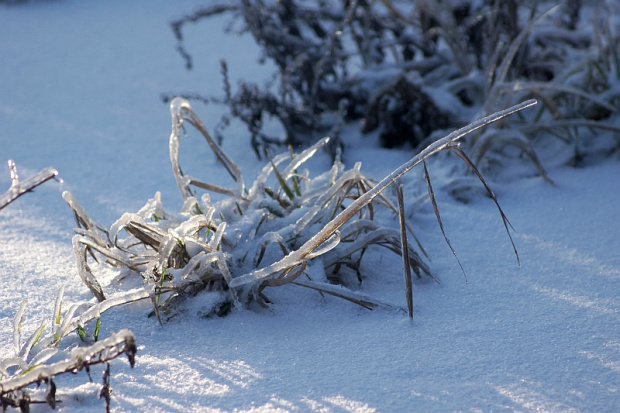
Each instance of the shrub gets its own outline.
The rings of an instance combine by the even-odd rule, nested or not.
[[[620,34],[610,22],[609,15],[620,16],[619,6],[609,0],[601,3],[590,22],[580,0],[570,0],[544,11],[547,2],[517,0],[501,1],[440,0],[368,2],[364,0],[335,2],[237,0],[202,8],[170,23],[188,70],[193,67],[191,55],[184,46],[183,26],[225,12],[243,24],[242,31],[249,32],[263,51],[263,59],[272,61],[277,68],[277,85],[263,87],[243,81],[236,92],[231,90],[225,61],[222,65],[224,98],[207,97],[194,93],[174,93],[191,99],[228,105],[230,112],[221,122],[222,128],[234,117],[247,124],[254,150],[260,157],[264,147],[276,144],[307,145],[326,135],[337,143],[342,122],[358,122],[362,132],[377,131],[384,146],[393,147],[407,143],[419,150],[441,135],[441,131],[467,124],[476,116],[534,97],[543,102],[537,114],[504,122],[501,126],[470,137],[468,141],[477,165],[488,155],[485,167],[504,163],[510,154],[506,147],[515,147],[532,161],[542,175],[547,177],[532,145],[553,136],[574,146],[569,162],[578,163],[587,154],[617,149],[617,115],[620,66],[617,49]],[[275,118],[282,126],[282,136],[269,136],[262,128],[267,117]],[[613,131],[605,139],[605,145],[583,143],[596,138],[588,133],[593,129]],[[172,95],[163,95],[168,102]]]

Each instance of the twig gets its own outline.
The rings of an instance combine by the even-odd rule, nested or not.
[[[137,349],[133,333],[125,328],[117,333],[113,334],[108,338],[87,347],[79,347],[72,350],[69,359],[48,365],[36,368],[16,377],[12,377],[4,381],[0,382],[0,394],[4,396],[9,393],[17,391],[31,384],[50,380],[57,375],[68,372],[73,372],[89,366],[107,362],[125,353],[132,368],[135,363],[135,356]]]
[[[21,182],[19,181],[16,166],[13,160],[8,160],[8,166],[11,172],[11,186],[7,192],[0,196],[0,211],[9,204],[19,197],[51,179],[55,179],[61,183],[63,183],[61,179],[57,178],[58,173],[57,170],[51,167],[46,168],[34,175]]]

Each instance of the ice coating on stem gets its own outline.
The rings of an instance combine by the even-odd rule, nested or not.
[[[411,159],[396,169],[376,185],[352,202],[345,210],[341,212],[310,239],[297,250],[269,266],[249,273],[232,280],[231,287],[238,287],[250,283],[257,282],[289,267],[295,266],[304,261],[337,230],[399,178],[429,157],[447,148],[454,142],[466,135],[506,116],[536,104],[538,102],[532,99],[478,120],[466,126],[451,133],[445,137],[434,142]]]
[[[13,333],[14,331],[13,337],[14,351],[15,355],[18,355],[21,347],[21,324],[28,302],[27,300],[22,300],[16,313],[14,317],[13,324]]]
[[[61,179],[57,178],[58,172],[56,169],[49,167],[42,170],[36,174],[20,182],[15,163],[13,160],[8,160],[8,166],[10,171],[11,185],[8,191],[0,196],[0,210],[1,210],[16,199],[26,193],[47,181],[51,179],[55,179],[62,183]]]
[[[107,338],[87,347],[79,347],[72,350],[69,359],[48,365],[44,366],[40,366],[23,374],[14,376],[0,382],[0,392],[2,395],[19,390],[31,384],[50,380],[54,377],[62,373],[80,370],[86,366],[103,363],[115,358],[123,353],[127,354],[131,365],[133,368],[136,349],[134,334],[129,330],[123,329]]]
[[[238,166],[230,160],[212,138],[186,99],[177,97],[172,100],[170,106],[172,121],[172,130],[169,142],[170,157],[175,178],[183,199],[186,199],[192,195],[189,185],[192,183],[192,178],[183,175],[179,165],[179,142],[180,130],[185,119],[188,122],[197,129],[201,133],[216,156],[236,182],[237,186],[235,190],[230,190],[222,188],[225,193],[233,193],[236,197],[240,198],[244,195],[245,189],[241,172]]]

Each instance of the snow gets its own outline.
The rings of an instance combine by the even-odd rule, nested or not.
[[[442,281],[414,285],[414,321],[403,312],[380,309],[372,311],[292,285],[265,291],[274,303],[269,310],[234,311],[228,317],[203,319],[196,315],[212,298],[199,296],[188,304],[188,313],[161,325],[149,317],[150,303],[135,303],[103,314],[101,337],[128,327],[136,335],[138,350],[135,369],[122,357],[110,363],[113,411],[515,411],[620,411],[620,164],[616,158],[583,169],[556,167],[549,171],[555,187],[534,176],[492,184],[503,208],[515,229],[514,237],[522,265],[519,269],[493,201],[479,194],[463,205],[435,187],[446,231],[465,269],[467,282],[445,242],[428,204],[409,219],[432,259],[431,269]],[[222,93],[218,59],[227,58],[232,78],[264,79],[269,70],[255,63],[258,51],[248,38],[223,34],[224,20],[197,23],[186,30],[187,48],[194,53],[195,70],[186,72],[167,21],[193,10],[201,2],[189,1],[34,1],[0,9],[0,160],[14,159],[22,179],[50,165],[56,168],[65,184],[49,182],[0,211],[0,358],[13,356],[12,319],[23,299],[29,299],[22,330],[28,335],[53,314],[57,288],[66,282],[65,299],[72,303],[92,298],[79,280],[71,246],[73,219],[60,193],[69,189],[95,221],[109,226],[125,212],[135,212],[159,190],[167,210],[178,211],[182,205],[169,160],[170,111],[158,96],[169,91],[197,91],[208,96]],[[404,308],[405,299],[400,258],[378,249],[364,261],[362,292]],[[98,399],[102,368],[92,368],[93,385],[85,373],[58,377],[58,411],[103,411],[103,401]],[[231,181],[202,140],[181,136],[181,160],[184,170],[227,187]],[[378,178],[406,160],[407,154],[369,147],[350,148],[345,157],[351,164],[361,159],[362,170]],[[254,157],[244,128],[229,128],[222,149],[241,166],[247,183],[256,177],[262,166]],[[211,131],[222,109],[197,105],[193,106]],[[0,175],[2,188],[11,186],[7,166]],[[440,163],[429,164],[431,176],[442,174]],[[48,411],[47,406],[33,405],[33,411]]]

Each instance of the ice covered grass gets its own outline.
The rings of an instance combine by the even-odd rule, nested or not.
[[[8,160],[8,166],[10,171],[11,181],[11,186],[4,194],[0,195],[0,210],[1,210],[15,200],[26,193],[33,190],[40,185],[52,179],[57,179],[58,172],[53,167],[46,168],[32,176],[20,182],[17,170],[17,168],[13,160]]]
[[[55,377],[67,373],[75,374],[84,369],[90,376],[90,366],[106,363],[107,367],[103,379],[103,386],[98,396],[105,399],[105,411],[110,412],[110,366],[109,361],[123,354],[127,355],[130,366],[134,367],[136,350],[135,338],[131,331],[124,329],[102,340],[88,346],[74,347],[64,359],[45,364],[47,361],[58,353],[58,349],[53,346],[39,352],[31,360],[27,360],[33,346],[42,333],[42,329],[36,332],[34,336],[29,339],[20,350],[16,347],[17,357],[3,359],[0,368],[0,377],[1,402],[3,409],[10,407],[18,408],[24,412],[30,411],[31,404],[46,403],[54,410],[57,406]],[[34,384],[38,387],[42,382],[46,384],[45,400],[32,400],[26,387]],[[19,326],[23,312],[23,305],[16,317],[16,344],[19,343]]]
[[[378,245],[404,257],[408,312],[412,317],[410,269],[420,278],[431,273],[423,258],[424,252],[418,239],[401,217],[401,231],[379,225],[374,219],[377,207],[403,215],[402,194],[399,209],[385,191],[409,171],[435,154],[448,150],[455,152],[474,170],[497,205],[509,236],[508,222],[493,193],[471,161],[458,146],[457,139],[536,103],[530,101],[490,115],[452,133],[432,144],[376,184],[363,175],[359,164],[345,171],[338,157],[330,170],[315,177],[299,170],[330,138],[325,138],[298,154],[284,153],[270,159],[250,188],[246,189],[240,168],[226,155],[212,138],[188,102],[180,97],[171,102],[172,129],[169,148],[173,172],[184,203],[179,215],[166,213],[158,193],[137,214],[126,213],[108,229],[96,224],[68,191],[62,194],[74,213],[78,226],[73,243],[79,276],[102,306],[109,299],[129,302],[150,298],[154,305],[154,314],[160,319],[162,308],[170,316],[175,302],[204,290],[214,292],[216,297],[202,313],[224,315],[232,308],[245,308],[254,301],[264,308],[271,302],[264,291],[268,288],[293,284],[349,300],[367,308],[373,308],[385,304],[342,287],[347,284],[343,269],[353,270],[359,283],[366,277],[360,270],[362,257],[370,246]],[[185,121],[200,132],[219,161],[236,183],[230,188],[203,182],[182,172],[179,162],[180,134]],[[141,276],[144,289],[109,298],[88,263],[88,256],[116,267],[128,269]],[[427,169],[424,164],[426,180],[437,219],[445,236]],[[213,203],[208,193],[203,194],[199,203],[194,188],[204,189],[214,194],[224,195],[224,199]],[[407,230],[417,240],[418,252],[407,243]]]
[[[549,149],[538,153],[556,186],[549,186],[536,177],[492,184],[515,228],[522,269],[509,265],[511,249],[494,206],[484,197],[472,196],[465,205],[448,196],[438,183],[447,166],[442,162],[428,163],[443,223],[469,277],[466,285],[428,206],[410,222],[425,234],[424,246],[433,258],[431,270],[442,278],[442,284],[422,288],[415,284],[414,323],[389,311],[368,311],[340,300],[291,287],[268,290],[274,302],[268,311],[240,311],[223,318],[178,317],[163,327],[144,316],[150,309],[148,301],[103,312],[100,338],[131,324],[140,346],[134,370],[123,357],[113,363],[112,401],[115,411],[324,411],[328,410],[419,411],[615,411],[619,410],[618,275],[618,220],[617,161],[582,169],[556,168],[564,153]],[[171,49],[166,22],[179,6],[168,2],[84,2],[29,2],[22,8],[2,9],[0,31],[10,41],[2,43],[2,77],[5,81],[0,106],[2,150],[6,158],[16,159],[22,176],[29,176],[50,163],[59,168],[68,188],[100,222],[111,222],[126,210],[134,211],[159,188],[168,204],[177,192],[166,159],[167,117],[156,97],[161,90],[190,89],[197,81],[181,84],[177,58],[165,59]],[[91,293],[79,283],[71,251],[70,216],[55,185],[46,184],[0,212],[0,268],[5,286],[1,293],[2,357],[13,355],[12,320],[22,298],[30,300],[22,325],[25,336],[39,328],[39,321],[52,316],[56,286],[68,280],[66,300],[87,300]],[[101,411],[103,403],[99,401],[101,366],[92,366],[93,383],[87,383],[86,373],[58,375],[58,411]],[[397,257],[373,247],[362,263],[364,272],[387,275],[388,283],[378,284],[368,277],[362,287],[383,301],[403,305],[401,263]],[[344,160],[362,160],[365,172],[378,178],[408,158],[405,153],[351,144]],[[241,142],[226,141],[223,148],[247,171],[257,164],[247,149],[247,136],[240,132]],[[218,26],[208,36],[216,61],[200,67],[216,67],[220,54],[233,49],[235,56],[252,56],[249,46],[230,48],[217,34]],[[203,152],[195,151],[182,163],[187,171],[220,171]],[[251,62],[229,66],[247,68],[244,78],[256,72]],[[98,275],[115,273],[92,263]],[[85,328],[92,335],[95,319]]]
[[[298,154],[284,153],[270,159],[250,188],[246,189],[240,168],[217,145],[187,101],[178,97],[171,102],[172,129],[169,146],[173,172],[184,203],[180,214],[165,213],[159,193],[136,214],[126,213],[108,229],[96,224],[70,193],[65,190],[63,197],[73,211],[77,224],[73,244],[79,276],[99,303],[74,304],[62,315],[64,287],[59,288],[49,330],[44,320],[26,342],[21,345],[21,326],[27,305],[27,300],[21,302],[13,323],[15,356],[1,360],[1,388],[3,405],[28,409],[31,400],[26,387],[36,382],[48,384],[45,402],[54,408],[56,403],[55,376],[109,361],[126,352],[133,367],[136,348],[134,335],[126,329],[88,348],[74,349],[65,361],[47,362],[58,354],[61,341],[75,332],[82,341],[98,340],[102,312],[133,302],[150,299],[160,323],[162,311],[169,319],[178,314],[176,303],[201,293],[200,316],[225,315],[233,308],[242,309],[254,302],[266,308],[270,302],[264,289],[292,284],[348,300],[368,309],[389,305],[346,288],[346,279],[341,268],[353,269],[359,283],[368,276],[361,271],[363,254],[373,245],[381,246],[403,257],[407,313],[413,318],[412,269],[418,278],[431,273],[421,254],[426,254],[405,220],[402,187],[397,188],[398,208],[385,191],[417,165],[423,164],[430,198],[444,238],[456,256],[445,234],[425,161],[434,155],[446,150],[454,151],[475,171],[497,205],[507,231],[507,220],[494,195],[471,161],[458,146],[457,140],[469,133],[535,104],[529,101],[479,120],[437,141],[375,184],[362,175],[359,163],[346,171],[338,157],[330,170],[315,177],[299,170],[330,138],[325,138]],[[180,134],[185,121],[200,132],[217,158],[236,183],[234,189],[206,183],[183,173],[179,163]],[[88,262],[88,256],[109,266],[128,269],[132,274],[117,273],[117,280],[139,273],[143,286],[111,295],[106,292]],[[56,176],[56,171],[49,168],[20,184],[14,163],[9,161],[12,186],[2,198],[5,207],[27,191]],[[376,208],[384,208],[399,216],[400,230],[379,225],[375,220]],[[203,194],[201,204],[197,200],[194,186],[226,197],[212,204],[209,194]],[[109,363],[101,393],[109,410]],[[409,246],[407,231],[416,239],[420,252]],[[96,319],[92,338],[87,334],[85,326]]]
[[[101,312],[113,306],[113,300],[102,306],[91,307],[86,304],[74,305],[62,315],[63,298],[65,287],[63,286],[58,290],[49,330],[47,320],[41,320],[39,327],[22,343],[22,322],[28,306],[28,300],[22,300],[13,320],[13,346],[14,356],[0,359],[0,404],[5,411],[7,407],[19,408],[23,412],[29,412],[32,404],[47,403],[53,410],[57,404],[56,393],[57,387],[54,379],[58,376],[67,373],[76,373],[85,369],[90,376],[90,366],[105,363],[107,364],[99,397],[105,400],[106,411],[110,412],[110,366],[109,361],[124,353],[128,356],[130,366],[134,366],[136,349],[135,338],[130,330],[124,329],[97,343]],[[62,182],[54,168],[49,167],[20,182],[15,162],[9,159],[8,164],[12,184],[5,194],[0,196],[0,211],[21,196],[52,179]],[[67,336],[76,332],[82,341],[89,342],[84,325],[95,318],[97,319],[93,339],[96,343],[89,346],[75,347],[67,354],[59,353],[60,342]],[[28,386],[35,384],[39,387],[42,382],[46,384],[45,400],[33,399]],[[125,304],[129,301],[125,300],[121,304]]]
[[[224,97],[205,96],[195,92],[182,94],[197,101],[225,104],[229,109],[216,130],[216,137],[222,140],[221,130],[237,119],[246,124],[256,153],[262,155],[262,148],[283,142],[295,144],[312,142],[322,133],[333,137],[332,148],[336,147],[342,124],[361,125],[361,132],[377,132],[383,145],[393,147],[408,143],[419,151],[449,130],[527,99],[536,98],[542,103],[535,112],[506,120],[464,140],[475,164],[487,173],[500,174],[527,159],[528,167],[549,180],[538,152],[555,151],[555,161],[578,165],[591,156],[605,156],[618,149],[618,80],[620,76],[620,61],[617,50],[619,8],[613,1],[583,2],[473,1],[447,1],[425,0],[414,3],[397,1],[334,3],[318,4],[297,0],[284,3],[272,2],[235,1],[202,7],[170,23],[188,69],[197,70],[192,60],[195,55],[186,45],[189,24],[223,14],[232,16],[234,31],[250,33],[263,51],[263,60],[271,61],[277,68],[274,80],[263,85],[243,80],[233,93],[226,62],[222,63]]]
[[[617,193],[614,177],[620,172],[616,161],[585,169],[553,169],[554,187],[536,177],[495,187],[518,232],[515,236],[523,264],[521,270],[505,262],[510,259],[510,248],[492,203],[479,197],[466,205],[438,193],[444,223],[468,273],[469,284],[465,284],[435,222],[417,216],[426,237],[425,247],[433,253],[433,270],[442,275],[442,284],[422,289],[414,284],[416,318],[413,324],[393,312],[363,310],[334,299],[319,300],[310,294],[297,294],[293,291],[273,293],[277,301],[270,311],[239,311],[227,317],[204,320],[194,317],[179,317],[161,328],[143,316],[150,308],[145,304],[103,313],[102,332],[131,324],[140,346],[133,371],[123,359],[112,365],[112,407],[119,412],[146,408],[155,411],[215,410],[310,411],[349,409],[376,411],[417,409],[451,411],[462,409],[537,411],[616,411],[620,401],[617,395],[618,369],[618,286],[620,261],[608,251],[617,248]],[[93,380],[99,383],[87,385],[85,373],[58,378],[59,411],[101,411],[103,403],[98,400],[100,370],[93,365]],[[399,275],[399,263],[376,254],[365,262],[366,270]],[[391,283],[377,293],[386,302],[398,302]],[[54,251],[41,250],[40,243],[31,243],[43,260],[53,259]]]

